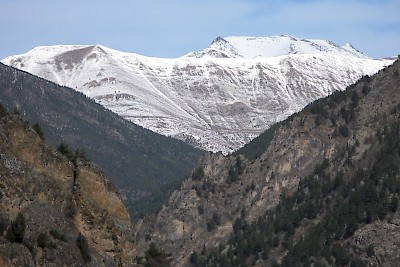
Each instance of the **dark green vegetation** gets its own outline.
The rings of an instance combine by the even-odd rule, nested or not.
[[[42,129],[41,128],[40,124],[37,121],[32,127],[34,131],[38,134],[41,139],[44,140],[44,134]]]
[[[61,143],[68,144],[70,150],[74,151],[78,148],[86,152],[88,158],[99,165],[104,171],[106,175],[120,190],[131,213],[131,217],[135,217],[141,212],[147,212],[140,200],[144,197],[151,198],[155,192],[159,192],[160,186],[170,186],[181,180],[191,171],[202,152],[180,141],[159,135],[136,125],[125,120],[79,93],[69,88],[60,86],[22,71],[0,64],[0,103],[8,110],[16,110],[27,120],[38,123],[34,127],[39,134],[55,147],[58,147]],[[155,202],[153,210],[160,206],[160,202],[164,197],[154,196]]]
[[[86,239],[83,235],[79,233],[79,234],[76,241],[77,243],[77,245],[81,252],[84,262],[87,263],[91,261],[91,258],[89,249],[88,244]]]
[[[145,267],[167,267],[171,266],[171,258],[170,260],[171,254],[166,253],[161,249],[157,247],[153,242],[149,246],[148,250],[146,252],[145,258],[146,260],[144,264]],[[142,261],[139,257],[138,262],[138,263],[143,265]]]
[[[161,208],[162,204],[166,202],[173,191],[180,187],[181,183],[187,177],[182,177],[182,179],[169,182],[160,186],[157,191],[149,195],[143,196],[135,200],[125,201],[127,205],[128,210],[130,214],[137,214],[136,216],[139,218],[143,218],[145,214],[150,213],[154,213],[158,212]]]
[[[237,155],[242,155],[246,157],[246,158],[250,160],[254,160],[257,158],[266,151],[270,144],[274,136],[275,131],[280,127],[281,123],[280,122],[273,125],[267,130],[254,139],[243,147],[234,152],[232,155],[236,156]]]
[[[54,238],[61,241],[66,242],[67,240],[66,236],[63,234],[62,234],[56,230],[55,229],[51,229],[50,231],[50,235]]]
[[[37,242],[38,246],[42,248],[42,249],[46,247],[48,245],[47,236],[46,234],[42,232],[42,233],[39,234],[37,238]]]
[[[73,151],[70,151],[67,144],[61,143],[57,148],[57,150],[76,166],[77,166],[77,161],[78,159],[84,161],[84,162],[88,161],[87,157],[85,152],[78,148]]]
[[[387,222],[396,225],[399,214],[400,182],[400,102],[398,97],[400,80],[398,74],[400,62],[398,61],[392,66],[387,68],[374,77],[364,77],[355,85],[350,86],[345,92],[336,92],[329,97],[312,103],[301,112],[292,116],[281,124],[284,126],[294,121],[303,123],[308,119],[313,118],[313,127],[310,131],[317,132],[327,128],[335,130],[329,138],[338,151],[337,156],[323,159],[310,173],[302,178],[294,192],[283,191],[278,205],[250,223],[242,216],[234,221],[232,236],[227,243],[207,253],[195,251],[191,254],[190,261],[193,266],[370,266],[371,263],[386,266],[395,266],[392,260],[384,264],[378,260],[396,259],[397,255],[384,251],[383,258],[376,260],[376,244],[382,245],[389,236],[384,236],[364,247],[357,246],[364,240],[354,237],[358,233],[364,238],[370,238],[373,234],[365,235],[368,229],[382,229]],[[238,151],[250,159],[255,159],[254,155],[261,155],[256,145]],[[399,233],[394,230],[393,235]]]
[[[19,212],[15,220],[15,221],[12,222],[10,227],[9,227],[7,232],[6,234],[6,238],[11,242],[15,242],[22,243],[25,229],[26,227],[25,218],[23,214]]]

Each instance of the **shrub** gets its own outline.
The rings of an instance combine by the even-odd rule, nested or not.
[[[72,152],[69,149],[67,144],[63,143],[61,143],[57,148],[58,151],[63,155],[76,166],[78,158],[84,161],[88,161],[86,154],[83,150],[78,148],[76,149]]]
[[[389,207],[390,211],[392,212],[396,212],[398,209],[399,201],[397,197],[395,195],[391,200]]]
[[[351,107],[353,108],[357,108],[357,107],[359,103],[359,97],[357,93],[357,91],[353,91],[351,98]]]
[[[146,257],[146,262],[144,266],[146,267],[165,266],[165,267],[170,266],[170,262],[171,262],[170,258],[171,254],[166,254],[163,250],[158,248],[153,241],[149,246],[148,250],[146,252],[145,259]]]
[[[221,224],[221,219],[220,215],[216,212],[214,212],[212,216],[211,221],[210,219],[207,223],[207,229],[209,232],[213,231],[216,227],[217,226]]]
[[[193,173],[192,176],[192,180],[197,181],[201,180],[204,176],[204,171],[202,167],[197,168]]]
[[[235,169],[231,166],[228,172],[227,182],[230,183],[232,183],[238,180],[239,178],[239,177]]]
[[[63,143],[61,143],[57,148],[57,149],[60,153],[68,158],[70,157],[71,152],[70,152],[67,144]]]
[[[8,114],[7,110],[3,107],[4,106],[0,104],[0,118],[3,117]]]
[[[190,262],[195,265],[198,263],[198,256],[195,250],[190,256]]]
[[[365,95],[367,95],[370,90],[370,88],[368,84],[366,83],[365,82],[362,88],[362,93]]]
[[[375,247],[371,244],[372,245],[369,245],[366,251],[366,252],[369,258],[370,257],[371,257],[375,255],[374,248]]]
[[[1,215],[3,214],[0,214],[0,236],[2,236],[4,232],[7,228],[8,222],[6,218]]]
[[[198,211],[200,215],[204,214],[204,206],[203,205],[199,205],[198,207]]]
[[[41,127],[38,122],[35,122],[37,123],[32,126],[33,130],[37,133],[39,137],[43,140],[45,139],[44,136],[44,134]]]
[[[9,241],[14,242],[22,243],[23,239],[23,237],[26,225],[25,220],[25,218],[22,213],[18,213],[18,214],[14,222],[12,222],[12,223],[9,229],[8,229],[6,237]]]
[[[53,237],[54,238],[61,241],[66,242],[67,240],[67,239],[65,235],[60,233],[56,230],[55,229],[52,229],[51,228],[50,233]]]
[[[85,153],[82,149],[77,148],[79,149],[75,149],[74,152],[73,160],[80,159],[84,161],[87,161],[88,160],[86,155],[86,151]]]
[[[215,223],[211,220],[212,221],[208,221],[207,224],[207,230],[210,232],[212,232],[216,227]]]
[[[40,233],[37,238],[37,243],[39,247],[44,248],[47,246],[47,235],[44,233]]]
[[[84,262],[87,263],[91,261],[91,257],[87,241],[85,237],[80,233],[79,234],[77,240],[76,240],[78,248],[80,249]]]
[[[347,107],[342,107],[339,112],[340,112],[340,114],[347,124],[350,120],[351,116],[351,112],[347,109],[345,108]]]
[[[216,212],[214,212],[212,217],[212,221],[217,225],[220,225],[221,221],[220,215]]]
[[[235,166],[236,171],[239,175],[243,174],[245,167],[245,166],[240,157],[241,156],[237,156]]]
[[[343,126],[342,124],[339,128],[339,133],[344,137],[348,137],[349,135],[349,131],[347,127],[348,126]]]
[[[64,209],[65,214],[68,218],[73,219],[75,215],[76,212],[74,204],[72,201],[68,201],[65,207],[65,211]],[[76,173],[76,171],[74,171],[74,176]],[[74,177],[75,179],[75,176]]]

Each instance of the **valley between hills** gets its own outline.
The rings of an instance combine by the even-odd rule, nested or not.
[[[340,46],[328,41],[300,39],[288,36],[267,37],[218,37],[206,49],[174,59],[158,59],[116,51],[100,45],[37,47],[25,54],[7,57],[0,66],[0,266],[395,266],[399,262],[400,236],[399,220],[400,162],[400,64],[398,59],[371,59],[348,44]]]

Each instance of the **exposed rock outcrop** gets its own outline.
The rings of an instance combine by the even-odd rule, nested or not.
[[[0,120],[0,266],[132,266],[135,253],[135,247],[129,215],[117,190],[106,180],[101,171],[90,163],[78,160],[75,165],[47,144],[17,115],[5,115]],[[17,238],[17,234],[21,234],[21,239]]]

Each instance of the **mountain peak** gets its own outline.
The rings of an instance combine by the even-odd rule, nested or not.
[[[295,54],[318,54],[362,58],[369,58],[349,44],[345,44],[344,46],[340,46],[330,41],[314,39],[302,39],[287,35],[280,35],[278,36],[259,37],[251,36],[238,36],[218,37],[213,41],[209,47],[197,52],[193,52],[186,55],[186,57],[207,58],[258,58],[256,57],[267,58]]]
[[[342,46],[340,47],[352,53],[357,53],[365,56],[365,54],[361,52],[357,49],[351,44],[350,43],[346,43]]]
[[[218,37],[216,38],[212,41],[211,45],[214,44],[221,42],[226,43],[227,41],[222,37]]]

